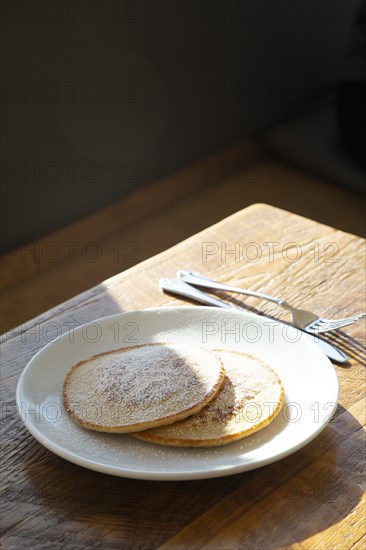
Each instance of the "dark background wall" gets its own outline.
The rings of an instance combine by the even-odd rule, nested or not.
[[[329,90],[341,75],[345,50],[358,0],[280,0],[206,1],[176,0],[34,1],[3,2],[1,9],[3,50],[1,99],[3,124],[2,137],[2,236],[5,241],[20,244],[66,224],[110,202],[131,190],[298,112],[311,100]]]

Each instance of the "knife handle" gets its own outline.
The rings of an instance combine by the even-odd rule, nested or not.
[[[217,282],[205,277],[198,273],[190,271],[180,270],[177,272],[177,276],[183,281],[189,284],[193,285],[197,285],[205,288],[237,293],[259,298],[261,299],[281,305],[283,301],[282,299],[254,291],[233,286]]]
[[[206,294],[192,286],[179,279],[164,278],[160,280],[160,285],[161,289],[176,294],[195,300],[201,303],[207,304],[213,306],[230,309],[236,309],[235,307],[219,299],[212,296]]]

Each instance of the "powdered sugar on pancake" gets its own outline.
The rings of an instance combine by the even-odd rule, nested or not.
[[[144,429],[151,423],[155,426],[175,421],[195,412],[210,400],[219,388],[224,376],[221,361],[212,353],[204,349],[170,344],[152,344],[111,352],[94,357],[75,366],[66,379],[64,389],[64,402],[72,417],[80,424],[90,428],[111,431],[126,431]]]
[[[210,446],[223,445],[250,435],[269,424],[275,417],[281,408],[284,398],[284,391],[277,375],[273,370],[258,359],[246,354],[224,350],[217,350],[218,356],[222,359],[226,373],[223,384],[214,398],[199,412],[181,421],[171,425],[142,432],[135,436],[145,440],[165,445],[182,446]]]
[[[104,365],[95,368],[95,389],[97,393],[104,395],[108,401],[119,401],[123,395],[123,401],[128,406],[145,406],[166,401],[173,393],[176,401],[185,406],[190,406],[194,404],[202,387],[206,387],[206,391],[210,393],[212,376],[209,371],[199,371],[199,358],[191,353],[189,357],[180,357],[174,349],[159,347],[140,348],[134,352],[109,357]]]

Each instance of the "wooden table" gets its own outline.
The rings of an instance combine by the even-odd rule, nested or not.
[[[97,549],[200,549],[225,550],[289,548],[326,549],[360,549],[365,547],[363,485],[362,469],[364,444],[363,431],[365,408],[362,398],[366,373],[362,363],[365,335],[362,321],[331,337],[351,356],[347,366],[335,366],[340,384],[339,406],[333,419],[315,440],[289,457],[260,469],[223,478],[189,481],[148,481],[119,478],[87,470],[66,461],[42,447],[26,430],[17,415],[14,398],[17,381],[22,370],[33,355],[57,334],[71,324],[78,325],[109,314],[154,306],[184,305],[182,302],[159,292],[157,281],[162,276],[173,276],[177,268],[190,267],[217,279],[283,296],[296,305],[319,311],[330,317],[345,316],[365,308],[364,243],[362,239],[266,205],[253,205],[166,251],[112,278],[5,335],[2,350],[2,436],[3,461],[2,484],[2,527],[4,548]],[[268,314],[283,316],[275,305],[247,298],[245,303]]]

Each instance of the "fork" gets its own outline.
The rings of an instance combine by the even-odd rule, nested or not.
[[[317,315],[309,311],[296,308],[280,298],[270,296],[265,294],[220,283],[205,277],[199,273],[190,271],[180,270],[176,273],[180,279],[189,284],[215,290],[219,290],[243,294],[259,298],[274,303],[290,312],[292,317],[292,321],[295,326],[307,332],[316,334],[325,332],[329,332],[346,326],[352,324],[366,315],[366,311],[356,315],[340,319],[328,319]]]

